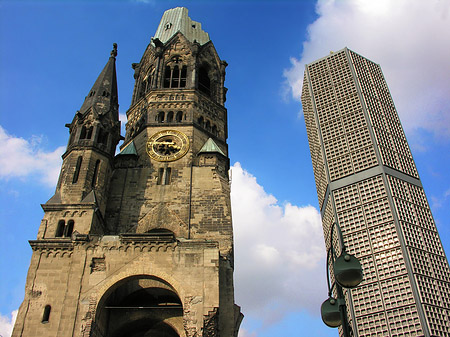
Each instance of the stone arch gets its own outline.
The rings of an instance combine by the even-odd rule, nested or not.
[[[144,336],[167,337],[186,337],[183,322],[183,307],[182,298],[174,286],[163,278],[157,276],[144,274],[134,274],[119,279],[115,278],[114,283],[110,282],[103,287],[95,311],[94,320],[92,324],[91,336],[96,335],[92,332],[100,332],[103,336],[114,337],[139,337]]]

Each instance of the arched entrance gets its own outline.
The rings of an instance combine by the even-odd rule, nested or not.
[[[156,277],[140,275],[125,279],[117,283],[106,292],[100,300],[97,308],[95,321],[96,331],[106,337],[182,337],[184,336],[182,303],[174,288],[168,283],[163,280]],[[95,333],[90,336],[97,335]]]

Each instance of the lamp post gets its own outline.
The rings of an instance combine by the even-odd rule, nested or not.
[[[346,306],[342,288],[353,288],[359,285],[363,278],[363,273],[361,265],[358,259],[354,256],[346,252],[345,246],[340,226],[335,222],[332,226],[330,233],[330,247],[327,252],[326,270],[328,289],[328,299],[322,303],[321,310],[322,321],[329,327],[335,327],[342,326],[344,337],[351,337],[351,330],[348,321]],[[338,229],[339,240],[342,248],[339,256],[337,256],[333,246],[333,233],[335,225]],[[329,266],[330,258],[332,259],[335,281],[331,286],[329,275]],[[336,287],[337,298],[332,297],[332,292],[334,287]]]

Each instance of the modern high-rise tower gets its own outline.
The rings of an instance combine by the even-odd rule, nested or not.
[[[379,65],[345,48],[306,66],[302,95],[302,102],[327,250],[331,244],[339,249],[338,236],[329,237],[331,226],[336,222],[340,225],[347,250],[361,261],[364,273],[363,282],[356,288],[345,293],[349,319],[356,336],[450,336],[450,269],[433,218],[395,107]]]
[[[135,83],[132,101],[127,113],[126,136],[121,138],[118,114],[118,97],[115,64],[118,49],[115,44],[109,60],[68,127],[70,135],[54,197],[42,205],[45,213],[39,228],[37,239],[30,242],[33,252],[26,284],[25,298],[18,313],[13,336],[145,337],[231,337],[237,335],[242,316],[240,309],[234,302],[233,272],[234,266],[227,138],[227,111],[224,105],[227,90],[224,86],[226,62],[221,60],[201,24],[190,19],[186,8],[175,8],[165,12],[152,42],[147,47],[140,62],[133,64]],[[125,140],[116,156],[116,147],[120,139]]]

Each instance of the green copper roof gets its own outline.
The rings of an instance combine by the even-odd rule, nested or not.
[[[134,143],[134,141],[131,141],[124,149],[123,148],[119,154],[120,155],[137,155],[136,149]]]
[[[177,7],[166,11],[165,11],[156,32],[154,38],[159,39],[162,43],[166,43],[173,36],[179,31],[191,42],[197,41],[201,46],[211,40],[210,39],[208,33],[202,30],[201,23],[192,20],[188,15],[188,9],[183,7]]]
[[[219,153],[226,157],[225,155],[215,142],[214,143],[213,139],[209,138],[205,143],[199,152],[199,154],[202,153]]]

